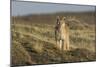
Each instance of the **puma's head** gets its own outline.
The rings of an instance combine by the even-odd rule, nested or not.
[[[57,25],[60,25],[65,24],[66,17],[59,18],[61,17],[57,16]]]

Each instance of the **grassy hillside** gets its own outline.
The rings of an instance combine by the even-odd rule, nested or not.
[[[47,14],[35,14],[31,15],[19,16],[15,17],[17,16],[13,17],[13,21],[16,21],[15,24],[16,22],[19,23],[24,23],[25,24],[26,22],[26,25],[28,21],[28,24],[34,23],[38,23],[42,24],[40,23],[45,24],[43,23],[48,24],[54,24],[56,20],[56,17],[59,16],[65,16],[68,20],[70,18],[74,18],[78,20],[80,20],[84,23],[93,24],[95,24],[96,19],[95,16],[96,18],[95,12],[84,12],[80,13],[82,12],[78,13],[80,12],[76,13],[68,13],[64,12],[66,13],[62,12],[61,13],[57,13]],[[15,22],[11,22],[13,23]],[[91,21],[91,19],[92,19],[92,20]],[[49,21],[48,22],[48,20],[49,20]],[[21,21],[22,21],[23,22],[21,22]]]
[[[11,29],[12,37],[12,50],[11,54],[12,60],[12,65],[22,65],[39,64],[44,64],[59,63],[72,62],[91,61],[95,61],[96,59],[95,45],[96,47],[95,38],[96,34],[95,33],[95,13],[82,13],[72,14],[64,13],[66,14],[59,13],[57,14],[52,14],[38,15],[34,15],[22,16],[12,17]],[[63,51],[63,52],[57,49],[56,46],[54,31],[54,29],[56,21],[56,16],[58,15],[63,16],[63,15],[67,17],[66,21],[69,26],[70,30],[70,46],[71,50],[69,51]]]

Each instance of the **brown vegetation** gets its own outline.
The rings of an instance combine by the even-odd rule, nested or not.
[[[12,65],[23,65],[40,64],[58,63],[73,62],[90,61],[95,61],[96,59],[96,53],[95,49],[96,43],[95,44],[96,39],[95,38],[96,34],[95,29],[95,13],[91,13],[91,12],[89,13],[70,13],[60,13],[54,14],[36,15],[22,16],[12,17],[11,29],[12,37],[11,35],[12,41],[11,40],[12,45],[11,52],[12,61]],[[71,50],[70,51],[66,51],[62,52],[60,51],[56,48],[56,44],[54,36],[55,36],[54,29],[57,15],[63,16],[67,17],[67,20],[69,24],[70,32],[69,36],[70,40],[70,46]]]

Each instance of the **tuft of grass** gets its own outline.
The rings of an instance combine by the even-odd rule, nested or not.
[[[33,45],[33,49],[38,53],[44,52],[43,51],[43,45],[39,43]]]
[[[26,49],[19,43],[15,41],[11,44],[15,44],[11,46],[13,47],[12,48],[11,51],[12,49],[11,53],[12,55],[11,56],[13,60],[12,61],[12,65],[25,65],[32,64],[36,63],[32,61],[31,58],[31,57]]]

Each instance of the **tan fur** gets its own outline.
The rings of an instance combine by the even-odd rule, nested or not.
[[[59,49],[62,50],[69,50],[69,29],[65,22],[65,17],[62,18],[58,17],[57,16],[57,20],[55,30],[55,35],[56,43]]]

